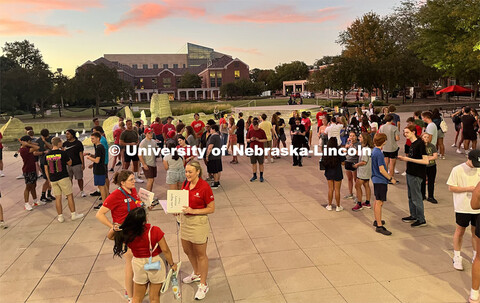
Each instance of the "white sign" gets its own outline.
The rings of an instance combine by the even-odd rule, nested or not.
[[[150,207],[151,206],[154,199],[154,193],[146,190],[147,189],[141,188],[138,194],[139,199],[148,207]]]
[[[185,190],[168,190],[167,193],[167,212],[170,213],[181,213],[183,212],[183,208],[189,206],[189,191]]]

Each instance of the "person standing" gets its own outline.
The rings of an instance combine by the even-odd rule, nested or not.
[[[477,134],[475,131],[477,121],[472,113],[472,111],[471,107],[465,107],[464,114],[461,118],[461,127],[462,131],[465,154],[469,154],[468,153],[470,149],[470,143],[472,143],[472,149],[476,149],[477,138]],[[433,140],[432,143],[433,145]]]
[[[93,130],[95,132],[96,132],[100,133],[101,137],[100,141],[103,146],[105,150],[105,161],[104,159],[105,167],[105,179],[106,177],[105,186],[107,194],[108,196],[109,192],[109,184],[110,182],[108,177],[108,173],[109,153],[108,154],[109,149],[108,142],[107,142],[103,128],[100,126],[95,126]]]
[[[267,136],[263,130],[259,128],[259,122],[258,118],[254,118],[252,122],[253,129],[249,130],[246,136],[247,143],[255,152],[255,146],[257,146],[257,149],[264,149],[264,144],[267,140]],[[264,155],[257,155],[254,153],[250,158],[252,166],[253,177],[250,180],[250,182],[257,180],[257,163],[258,163],[260,175],[260,182],[264,182]]]
[[[431,142],[431,135],[425,132],[422,136],[423,141],[425,142],[426,150],[429,162],[426,166],[426,176],[422,182],[422,196],[423,200],[427,199],[425,200],[434,204],[438,204],[438,201],[434,197],[434,188],[437,171],[436,161],[435,161],[438,157],[437,149]],[[426,196],[426,185],[428,182],[428,199]]]
[[[337,154],[332,154],[334,149],[338,151],[339,147],[337,139],[333,137],[327,141],[327,145],[328,155],[323,155],[322,160],[325,167],[325,171],[324,174],[327,180],[328,186],[328,204],[325,208],[329,211],[333,210],[332,209],[333,198],[335,195],[336,205],[336,211],[339,212],[344,209],[341,205],[340,198],[340,194],[341,184],[343,179],[342,164],[345,160],[345,157]]]
[[[454,124],[454,127],[456,132],[454,144],[452,144],[452,147],[457,147],[457,141],[460,134],[460,138],[458,146],[457,153],[461,153],[461,151],[459,149],[463,140],[462,139],[461,128],[462,120],[461,118],[464,112],[465,105],[460,110],[452,114],[451,117]]]
[[[166,142],[168,135],[169,132],[172,131],[176,131],[176,127],[172,124],[173,118],[174,117],[169,116],[168,118],[167,116],[167,120],[166,124],[163,125],[162,134],[163,134],[164,142]]]
[[[241,111],[238,115],[238,119],[236,125],[237,144],[242,151],[244,149],[245,141],[245,123],[242,112]]]
[[[107,197],[107,190],[105,186],[106,178],[105,154],[106,152],[104,146],[100,143],[101,137],[100,133],[96,132],[91,134],[91,140],[95,148],[95,152],[94,156],[89,153],[84,153],[84,156],[89,160],[93,162],[88,168],[93,168],[94,181],[94,185],[97,186],[101,194],[102,200],[103,202]],[[94,209],[98,209],[103,205],[101,203]]]
[[[427,125],[424,131],[432,136],[431,143],[436,146],[438,133],[437,127],[433,121],[432,122],[433,117],[432,113],[429,111],[427,111],[422,113],[422,118],[423,120]]]
[[[441,128],[441,124],[443,120],[443,118],[438,108],[434,108],[432,112],[432,121],[437,127],[437,140],[436,149],[437,149],[439,153],[438,158],[441,159],[445,159],[445,151],[444,138],[445,134]]]
[[[126,148],[125,152],[123,169],[128,169],[130,165],[130,162],[133,162],[133,170],[135,177],[135,182],[139,183],[143,183],[144,181],[138,177],[138,161],[139,163],[138,151],[133,155],[128,155],[128,150],[127,146],[135,146],[139,144],[139,139],[138,132],[133,128],[133,124],[131,119],[126,119],[126,128],[121,134],[119,143]],[[165,124],[164,129],[170,125],[171,125],[173,130],[176,128],[171,124]],[[171,117],[167,120],[171,123]],[[163,137],[166,138],[166,135]]]
[[[282,117],[281,119],[281,114],[280,112],[276,112],[276,114],[278,118],[278,122],[277,143],[277,147],[281,148],[280,147],[280,143],[282,143],[283,147],[286,148],[286,143],[285,126],[285,121]],[[280,156],[277,157],[280,158]]]
[[[326,127],[325,132],[327,134],[328,138],[329,139],[333,137],[337,139],[337,143],[339,147],[340,146],[342,142],[340,136],[340,134],[343,129],[343,125],[340,120],[341,120],[340,117],[336,116],[338,117],[332,117],[330,124]]]
[[[231,148],[232,154],[232,161],[229,162],[232,164],[238,164],[238,159],[234,149],[237,145],[237,141],[236,126],[235,121],[233,117],[229,117],[228,127],[229,135],[227,149]]]
[[[475,254],[471,272],[472,278],[472,285],[469,298],[469,303],[479,303],[480,301],[479,295],[480,281],[480,254]],[[470,205],[473,210],[480,210],[480,181],[474,188],[471,197]],[[480,236],[480,224],[476,224],[475,229],[475,235],[478,240]],[[477,248],[479,242],[477,240]],[[478,162],[478,157],[477,160]]]
[[[276,135],[275,131],[270,121],[267,120],[267,115],[262,113],[261,117],[261,121],[262,120],[259,126],[265,133],[267,138],[267,140],[264,145],[265,149],[266,148],[272,149],[272,138],[277,136]],[[266,150],[265,158],[268,163],[268,158],[270,158],[270,162],[273,163],[274,161],[271,155],[271,151],[269,149],[268,153]]]
[[[22,158],[23,162],[22,170],[26,186],[24,192],[24,199],[25,203],[24,208],[25,210],[29,211],[33,210],[33,206],[42,205],[46,202],[38,201],[36,191],[37,176],[34,153],[39,151],[39,146],[36,144],[32,144],[32,140],[30,136],[26,135],[20,139],[21,147],[19,151]],[[29,198],[30,194],[32,196],[33,202],[29,204]]]
[[[83,218],[84,214],[77,214],[76,212],[72,189],[72,183],[70,180],[67,166],[72,166],[72,161],[66,151],[61,150],[63,143],[59,137],[54,137],[52,140],[52,148],[45,156],[45,160],[44,169],[46,176],[52,187],[55,198],[56,208],[58,216],[57,219],[62,224],[65,220],[63,216],[62,196],[66,196],[67,198],[69,208],[71,212],[71,217],[72,221]]]
[[[293,146],[296,151],[293,155],[293,166],[297,166],[302,167],[302,157],[300,153],[300,149],[305,146],[305,140],[306,132],[305,127],[301,122],[302,119],[298,117],[295,121],[296,122],[295,127],[291,129],[292,143]]]
[[[191,124],[190,126],[192,127],[196,135],[196,138],[201,138],[202,135],[205,130],[205,126],[204,122],[200,120],[200,116],[199,113],[195,113],[194,116],[194,120]]]
[[[355,183],[356,195],[355,200],[356,204],[351,210],[356,211],[362,210],[364,206],[365,207],[371,209],[370,200],[371,196],[370,181],[372,174],[372,169],[371,156],[367,154],[362,153],[359,157],[358,163],[357,163],[352,166],[357,169],[357,178]],[[361,144],[362,148],[368,148],[372,149],[374,147],[371,136],[366,133],[360,133],[359,140]],[[362,186],[365,190],[365,196],[366,198],[365,203],[362,204]]]
[[[139,146],[142,150],[142,153],[139,153],[139,160],[141,163],[145,178],[147,178],[146,190],[151,192],[153,188],[154,180],[157,175],[157,170],[155,153],[154,152],[157,146],[156,142],[153,138],[154,134],[153,130],[150,128],[145,128],[144,132],[146,137],[142,140]]]
[[[47,179],[45,175],[44,169],[45,161],[45,155],[48,151],[52,149],[51,141],[53,137],[50,134],[48,129],[42,129],[40,133],[41,136],[35,141],[39,147],[38,151],[33,154],[38,157],[39,166],[41,173],[42,171],[42,176],[45,181],[42,187],[42,192],[40,200],[43,202],[50,202],[56,200],[51,193],[51,186]]]
[[[472,261],[476,259],[476,255],[479,248],[478,236],[475,231],[477,228],[478,216],[480,213],[479,209],[472,208],[471,203],[473,204],[474,200],[472,194],[480,180],[480,163],[479,159],[480,155],[480,150],[472,150],[468,155],[467,161],[454,167],[452,170],[446,183],[450,192],[453,194],[453,198],[456,221],[456,228],[453,239],[454,256],[453,259],[453,267],[458,270],[463,270],[461,251],[464,233],[469,225],[471,225],[473,255]]]
[[[210,131],[210,136],[208,137],[207,144],[206,159],[207,163],[207,170],[209,174],[213,175],[214,182],[211,187],[213,189],[217,189],[220,185],[220,181],[221,173],[223,169],[222,164],[222,154],[221,152],[217,155],[214,154],[219,152],[223,145],[220,137],[219,130],[219,125],[212,125]]]
[[[84,157],[83,155],[84,151],[84,147],[81,141],[79,141],[76,137],[74,129],[69,129],[65,132],[67,141],[63,142],[63,147],[72,162],[71,164],[67,166],[67,171],[69,175],[70,181],[72,181],[74,176],[77,181],[80,191],[81,198],[87,196],[84,190],[83,172],[85,168]]]
[[[388,114],[384,119],[386,123],[380,127],[379,132],[386,134],[387,138],[386,144],[383,148],[383,153],[385,157],[385,161],[388,168],[389,175],[393,177],[395,172],[396,160],[397,160],[399,148],[397,142],[400,138],[399,136],[398,127],[394,123],[394,119],[393,115]]]
[[[382,218],[382,208],[387,199],[388,183],[396,184],[395,177],[388,175],[387,168],[382,150],[387,140],[386,134],[382,133],[377,133],[374,138],[373,143],[375,147],[372,152],[371,156],[372,166],[372,180],[374,187],[375,202],[374,207],[374,212],[375,220],[372,225],[376,228],[376,232],[386,235],[391,235],[392,233],[384,227],[385,222]]]
[[[173,151],[173,153],[164,156],[163,161],[163,165],[166,171],[166,183],[170,190],[179,190],[182,188],[182,184],[185,180],[185,162],[184,158],[179,155],[177,145],[172,142],[167,145],[168,150]]]
[[[308,117],[308,113],[304,111],[301,116],[302,116],[301,123],[305,128],[305,146],[309,151],[310,149],[310,140],[311,126],[312,124],[310,118]]]
[[[397,129],[400,130],[400,119],[399,115],[395,113],[396,109],[397,108],[393,105],[391,105],[388,107],[388,111],[391,116],[392,114],[393,120],[393,125],[397,126]]]
[[[357,169],[354,165],[358,162],[359,158],[358,154],[351,155],[347,152],[345,163],[345,173],[348,180],[348,184],[349,194],[344,197],[344,199],[354,199],[355,197],[353,193],[353,187],[357,180]],[[349,134],[349,138],[344,148],[357,150],[360,143],[357,138],[355,131],[351,131]],[[353,120],[356,117],[352,117]]]
[[[125,123],[122,121],[115,126],[119,126],[113,132],[114,144],[120,147],[120,152],[118,155],[114,156],[113,162],[110,171],[112,172],[114,171],[114,167],[122,164],[122,160],[124,159],[124,155],[125,147],[120,145],[120,137],[122,133],[125,129]],[[117,163],[117,159],[119,160]]]
[[[411,227],[422,227],[427,225],[424,214],[424,206],[421,191],[421,184],[426,174],[426,166],[429,162],[429,161],[426,151],[425,143],[421,139],[417,139],[415,126],[411,125],[404,129],[404,136],[412,142],[408,156],[399,156],[399,160],[407,162],[406,176],[407,182],[410,216],[402,218],[402,221],[406,223],[411,223]]]
[[[222,142],[222,146],[227,145],[228,141],[228,127],[227,118],[227,114],[223,114],[225,115],[221,118],[220,117],[219,124],[220,134]],[[227,156],[228,154],[228,149],[227,151]]]
[[[5,176],[3,172],[3,148],[2,139],[3,137],[1,131],[0,134],[0,177],[4,177]]]

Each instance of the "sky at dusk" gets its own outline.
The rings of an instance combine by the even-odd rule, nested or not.
[[[394,7],[400,5],[400,0],[278,0],[274,1],[256,0],[150,0],[143,1],[109,0],[0,0],[0,44],[27,39],[40,49],[45,61],[54,70],[61,67],[66,75],[73,76],[76,67],[88,60],[94,60],[106,53],[186,53],[186,42],[193,43],[213,48],[217,51],[239,58],[253,68],[274,68],[277,64],[300,60],[310,64],[325,55],[339,54],[342,48],[335,42],[340,31],[345,30],[352,21],[363,14],[372,11],[382,15],[391,13]]]

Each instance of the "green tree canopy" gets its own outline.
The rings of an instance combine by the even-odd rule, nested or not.
[[[195,74],[187,72],[181,78],[180,82],[178,86],[180,88],[200,88],[202,85],[202,81],[201,77]]]
[[[40,52],[35,46],[34,44],[29,42],[27,39],[23,41],[18,41],[10,43],[6,42],[4,47],[2,47],[3,53],[4,51],[4,56],[14,61],[21,67],[27,69],[39,68],[42,69],[48,69],[48,65],[43,61],[43,58]]]

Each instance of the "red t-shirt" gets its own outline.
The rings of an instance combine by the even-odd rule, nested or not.
[[[198,182],[193,189],[189,189],[190,182],[184,182],[182,189],[189,190],[189,204],[190,208],[195,209],[201,209],[206,208],[208,204],[214,201],[214,196],[211,188],[209,184],[204,179],[199,178]]]
[[[225,123],[226,123],[226,119],[222,117],[221,119],[220,117],[219,124],[220,125],[221,125]]]
[[[25,173],[35,172],[36,171],[35,160],[35,156],[30,151],[30,147],[23,147],[21,148],[20,149],[20,154],[22,158],[23,162],[22,172]]]
[[[247,132],[246,139],[251,139],[249,138],[255,137],[258,139],[267,139],[266,135],[264,131],[265,130],[258,128],[260,129],[254,130],[256,129],[252,129]],[[249,143],[251,148],[255,148],[255,144],[256,145],[261,148],[265,147],[264,146],[264,142],[254,141]]]
[[[119,143],[120,137],[123,131],[121,128],[117,128],[114,132],[113,130],[114,144],[119,145]]]
[[[310,130],[311,126],[311,120],[308,118],[302,118],[301,123],[301,124],[305,126],[305,130],[308,131]]]
[[[253,124],[250,124],[249,128],[247,129],[249,130],[253,130],[254,129]]]
[[[114,190],[105,200],[102,205],[106,207],[111,210],[112,219],[114,223],[122,224],[128,214],[128,207],[127,202],[130,206],[130,210],[140,206],[141,200],[140,202],[138,198],[136,189],[132,188],[130,196],[127,192],[127,196],[119,189]],[[131,195],[136,201],[132,201]]]
[[[318,127],[319,127],[323,126],[323,122],[322,119],[325,114],[325,112],[319,112],[316,114],[316,118]]]
[[[144,225],[144,231],[142,235],[137,237],[131,242],[126,245],[132,250],[134,257],[139,258],[150,258],[150,246],[148,234],[151,226],[152,225],[148,223]],[[159,227],[153,226],[150,233],[150,238],[152,250],[156,244],[164,237],[164,233]],[[159,255],[162,252],[159,245],[158,247],[152,252],[152,257]]]
[[[191,124],[191,126],[194,130],[194,131],[197,135],[197,137],[201,137],[203,133],[202,131],[201,133],[202,128],[206,127],[205,126],[204,122],[200,120],[196,121],[195,119]]]
[[[0,141],[0,149],[4,148],[3,147],[2,143]],[[0,139],[4,138],[3,137],[1,131],[0,134]]]
[[[164,125],[163,126],[163,131],[162,131],[165,138],[166,139],[168,132],[174,130],[172,131],[176,131],[176,129],[174,125],[172,124],[166,124]]]
[[[161,135],[163,131],[163,124],[159,123],[152,123],[150,127],[150,128],[154,130],[153,131],[156,136]]]
[[[415,124],[416,130],[416,134],[418,138],[422,133],[422,129],[419,125]],[[411,146],[411,142],[408,138],[406,141],[406,145],[409,146]]]

